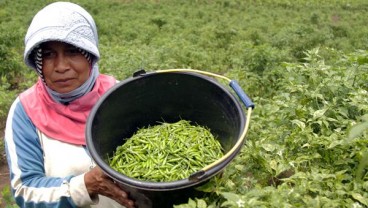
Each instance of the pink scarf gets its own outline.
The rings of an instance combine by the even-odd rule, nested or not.
[[[49,96],[41,79],[38,80],[36,84],[24,92],[20,94],[20,100],[24,107],[26,112],[36,127],[47,136],[54,139],[68,143],[79,145],[86,145],[85,134],[85,127],[88,116],[93,106],[102,95],[116,83],[116,79],[110,76],[104,75],[99,75],[93,88],[92,91],[73,101],[68,105],[64,105],[56,102]]]

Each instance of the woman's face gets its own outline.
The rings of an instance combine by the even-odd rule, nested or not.
[[[42,69],[45,81],[48,87],[55,91],[59,93],[68,93],[82,85],[89,77],[91,68],[90,64],[85,57],[78,49],[72,45],[66,43],[54,41],[50,41],[42,44],[42,60],[43,62]]]

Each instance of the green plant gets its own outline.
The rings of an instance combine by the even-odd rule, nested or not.
[[[3,208],[15,208],[19,207],[15,204],[15,201],[11,194],[9,186],[5,186],[1,191],[0,194],[2,197],[0,199],[0,205],[4,205],[5,207]]]
[[[368,78],[367,33],[367,2],[363,0],[350,1],[318,0],[279,0],[233,1],[213,0],[209,1],[187,0],[138,1],[76,0],[92,12],[99,30],[101,59],[99,63],[101,72],[114,75],[121,80],[132,76],[133,72],[143,68],[149,71],[171,68],[192,68],[220,73],[236,80],[253,100],[255,106],[245,145],[235,159],[226,168],[221,178],[203,187],[210,194],[202,199],[191,199],[179,207],[367,207],[368,180],[366,158],[367,144],[366,115],[368,111]],[[34,82],[36,75],[22,64],[22,42],[25,31],[34,13],[44,5],[44,1],[30,0],[26,2],[5,0],[0,2],[0,52],[2,77],[0,95],[0,118],[3,126],[7,111],[16,95]]]

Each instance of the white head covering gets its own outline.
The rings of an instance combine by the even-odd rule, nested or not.
[[[59,41],[71,44],[91,54],[92,56],[92,70],[89,79],[80,87],[68,93],[59,93],[52,90],[46,86],[47,91],[53,99],[61,103],[68,103],[82,96],[91,90],[99,74],[97,62],[99,60],[100,56],[98,48],[98,37],[96,25],[91,15],[83,8],[76,4],[68,2],[56,2],[48,5],[38,12],[34,17],[28,29],[25,39],[25,43],[24,60],[27,65],[36,70],[38,74],[35,59],[34,50],[38,48],[41,43],[52,41]]]
[[[95,58],[96,63],[100,57],[98,46],[98,37],[96,25],[91,15],[84,9],[78,5],[68,2],[57,2],[48,5],[38,12],[34,17],[28,29],[25,39],[25,45],[24,58],[27,65],[35,69],[35,64],[33,59],[30,55],[35,47],[36,47],[41,43],[49,41],[62,41],[83,49],[92,54]]]

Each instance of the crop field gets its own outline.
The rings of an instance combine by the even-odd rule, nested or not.
[[[74,0],[89,11],[95,19],[99,34],[101,59],[99,63],[100,72],[113,75],[122,80],[131,77],[134,72],[142,69],[149,71],[164,69],[187,68],[207,71],[223,75],[237,81],[255,104],[244,146],[236,157],[225,169],[221,177],[200,188],[207,193],[203,198],[190,198],[187,203],[174,206],[178,208],[257,207],[368,207],[368,2],[363,0],[154,0]],[[50,1],[27,0],[0,0],[0,127],[3,132],[8,109],[17,95],[36,81],[37,75],[22,62],[24,36],[33,15]],[[0,204],[11,206],[13,202],[7,185],[0,189]],[[3,133],[0,139],[0,176],[6,175]]]

